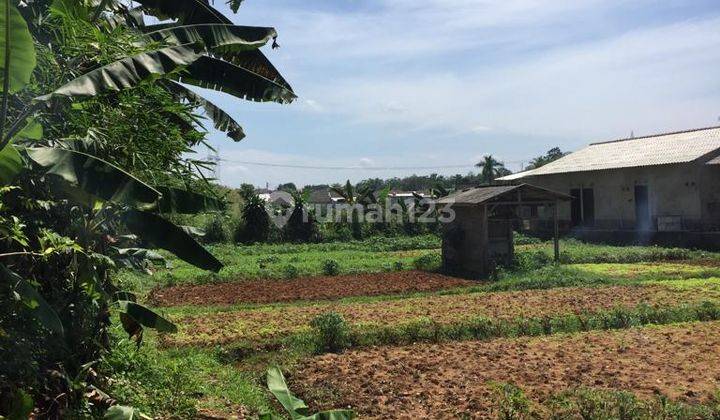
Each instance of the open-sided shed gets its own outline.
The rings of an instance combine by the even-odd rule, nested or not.
[[[519,209],[524,207],[533,208],[544,206],[552,208],[555,214],[554,235],[555,260],[559,259],[557,208],[560,201],[572,200],[568,195],[526,184],[477,187],[460,191],[438,200],[439,206],[449,205],[455,213],[454,219],[445,225],[442,248],[444,269],[449,272],[473,278],[485,278],[492,272],[497,264],[510,263],[514,257],[513,236],[513,222],[519,219]]]

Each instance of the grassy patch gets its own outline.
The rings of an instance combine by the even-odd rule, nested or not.
[[[222,244],[207,247],[226,266],[217,274],[198,269],[168,254],[166,256],[172,268],[157,270],[152,276],[132,271],[122,271],[118,276],[118,280],[124,289],[140,292],[146,292],[152,288],[183,284],[198,284],[246,279],[267,278],[288,278],[288,267],[293,267],[293,275],[304,276],[325,275],[325,261],[332,260],[339,262],[334,274],[369,273],[413,268],[416,260],[427,254],[439,255],[435,249],[440,246],[439,237],[432,235],[415,237],[379,238],[343,243],[299,244],[263,244],[247,246]]]
[[[659,280],[682,279],[699,278],[720,277],[720,264],[715,266],[692,263],[672,262],[619,264],[615,263],[601,264],[574,264],[569,267],[588,273],[615,278],[641,280]]]
[[[220,412],[228,414],[251,414],[272,409],[259,375],[242,371],[224,363],[222,355],[217,349],[186,348],[178,349],[158,349],[153,336],[138,349],[134,342],[121,337],[125,334],[115,327],[114,336],[117,344],[111,353],[103,358],[98,369],[112,374],[113,381],[104,389],[123,404],[130,405],[156,417],[173,418],[196,418],[199,412]]]

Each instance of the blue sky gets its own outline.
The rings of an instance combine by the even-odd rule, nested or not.
[[[720,124],[720,3],[716,0],[588,0],[576,1],[546,0],[246,0],[235,16],[218,0],[215,4],[238,24],[276,27],[280,49],[264,49],[300,97],[291,105],[243,102],[225,94],[202,91],[242,123],[248,138],[235,144],[220,133],[210,132],[211,143],[219,149],[222,160],[217,174],[221,182],[234,187],[244,182],[260,185],[294,182],[300,185],[430,173],[467,173],[484,154],[493,154],[512,170],[555,145],[572,151],[592,141],[675,130]],[[360,169],[313,170],[254,166],[237,161],[298,165],[364,167]],[[467,168],[428,170],[372,170],[379,167],[443,166],[467,164]]]

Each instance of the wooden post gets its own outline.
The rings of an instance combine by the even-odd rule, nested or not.
[[[559,239],[559,233],[558,206],[559,200],[556,200],[553,206],[554,231],[554,258],[555,262],[560,262]]]

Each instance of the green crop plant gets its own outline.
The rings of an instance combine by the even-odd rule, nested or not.
[[[313,414],[309,414],[309,408],[304,401],[292,394],[288,387],[283,374],[279,368],[274,366],[269,368],[266,375],[267,384],[269,391],[273,394],[292,420],[350,420],[356,417],[352,410],[332,410],[324,411]],[[260,420],[279,420],[283,418],[269,413],[260,414]]]

